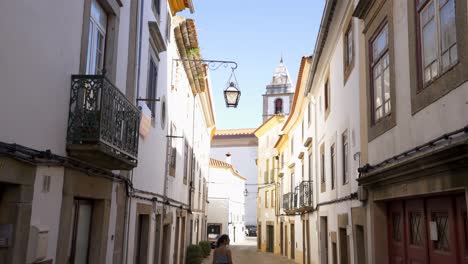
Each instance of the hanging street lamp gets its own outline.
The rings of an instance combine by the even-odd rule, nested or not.
[[[245,189],[243,193],[246,198],[248,195],[249,194],[247,189]]]
[[[218,69],[222,66],[226,67],[231,66],[232,71],[227,83],[227,87],[224,91],[224,95],[226,107],[230,108],[231,107],[236,108],[238,105],[241,93],[238,87],[238,83],[234,71],[238,67],[237,63],[233,61],[213,60],[189,59],[172,59],[175,61],[180,61],[184,62],[184,61],[200,63],[205,63],[208,68],[213,71]]]
[[[224,95],[225,99],[226,107],[231,107],[236,108],[238,104],[240,97],[241,93],[237,88],[234,82],[230,82],[229,86],[224,90]]]

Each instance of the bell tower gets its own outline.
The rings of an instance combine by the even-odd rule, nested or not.
[[[285,65],[282,56],[279,64],[276,68],[271,81],[266,87],[266,91],[263,95],[263,122],[264,122],[274,115],[279,114],[289,115],[294,95],[294,90],[290,76],[288,70]]]

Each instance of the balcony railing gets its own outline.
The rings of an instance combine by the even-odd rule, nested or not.
[[[283,210],[291,210],[292,193],[287,193],[283,195],[283,201],[282,199],[283,205]]]
[[[83,160],[108,169],[118,169],[127,170],[137,166],[138,142],[138,136],[140,116],[140,112],[137,107],[132,104],[121,91],[112,84],[107,78],[102,75],[72,75],[71,86],[71,93],[68,124],[67,135],[67,149],[70,156]]]
[[[313,190],[312,181],[302,181],[299,186],[299,208],[313,207]]]

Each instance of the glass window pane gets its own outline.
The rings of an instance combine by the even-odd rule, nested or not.
[[[452,45],[456,43],[456,36],[455,13],[455,9],[454,0],[449,0],[445,5],[441,7],[440,12],[440,23],[441,41],[441,45],[442,53],[449,49]]]
[[[383,103],[382,96],[382,77],[383,76],[379,75],[374,79],[374,105],[376,113],[375,116],[376,122],[382,116],[381,109]],[[381,65],[381,63],[379,63],[376,68],[379,69]],[[376,75],[374,72],[374,76]]]
[[[376,38],[373,43],[373,57],[374,61],[377,59],[386,48],[388,43],[388,27],[386,24],[385,26]]]
[[[98,4],[96,0],[93,0],[91,6],[91,16],[99,25],[103,30],[105,30],[107,26],[107,15],[104,10],[99,3]]]
[[[433,61],[437,59],[437,31],[435,21],[433,17],[422,29],[423,63],[424,67],[430,65]]]

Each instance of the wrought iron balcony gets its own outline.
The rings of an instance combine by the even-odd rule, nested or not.
[[[137,165],[138,143],[138,136],[140,116],[140,112],[137,107],[132,104],[121,91],[117,88],[103,75],[72,75],[70,104],[67,133],[67,150],[70,156],[93,164],[108,169],[119,170],[128,170],[133,168]]]
[[[305,210],[309,209],[313,207],[313,188],[312,181],[302,181],[299,186],[299,210]]]
[[[292,193],[287,193],[283,195],[283,201],[282,199],[283,205],[283,210],[288,211],[286,210],[290,210],[292,209],[291,207],[292,201],[291,203],[292,199]]]

